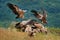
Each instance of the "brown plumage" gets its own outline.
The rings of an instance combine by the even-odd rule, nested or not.
[[[43,22],[41,23],[47,23],[46,19],[47,15],[45,10],[43,10],[43,14],[41,14],[35,10],[31,10],[32,13],[34,13],[34,16],[40,20]]]
[[[26,11],[25,9],[25,11],[21,9],[16,5],[9,3],[7,3],[8,6],[14,13],[15,14],[18,16],[15,18],[24,18],[24,14]]]
[[[29,19],[24,21],[23,21],[16,24],[15,27],[15,28],[20,29],[24,28],[25,30],[26,26],[27,25],[31,25],[37,20],[33,20]]]
[[[36,22],[35,24],[34,22],[34,26],[40,29],[41,32],[45,32],[47,35],[47,28],[43,27],[45,26],[40,23]]]

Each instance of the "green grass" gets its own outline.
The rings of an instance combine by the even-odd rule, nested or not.
[[[0,28],[0,40],[60,40],[60,28],[55,28],[51,27],[53,28],[48,28],[48,34],[41,33],[37,33],[34,37],[30,37],[26,34],[28,33],[23,32],[19,32],[15,31],[15,29],[12,30],[14,31],[9,31],[9,29]]]

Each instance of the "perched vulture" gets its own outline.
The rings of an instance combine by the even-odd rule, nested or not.
[[[47,35],[47,28],[43,27],[45,26],[40,23],[36,22],[34,24],[35,27],[39,28],[41,32],[45,32]]]
[[[27,26],[28,25],[32,25],[34,21],[35,23],[35,20],[34,20],[28,19],[28,20],[20,22],[15,25],[15,28],[20,29],[24,32],[24,31]]]
[[[7,5],[14,13],[15,14],[18,16],[15,18],[24,18],[24,13],[28,10],[23,10],[21,9],[16,5],[9,3],[7,3]]]
[[[47,23],[46,19],[47,15],[45,10],[43,10],[43,14],[41,14],[35,10],[31,10],[32,13],[34,13],[34,16],[40,20],[43,22],[41,23]]]
[[[28,20],[20,22],[15,25],[16,28],[21,29],[21,28],[26,26],[27,25],[32,25],[35,20],[28,19]]]

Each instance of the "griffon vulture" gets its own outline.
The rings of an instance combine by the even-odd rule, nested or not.
[[[35,10],[31,10],[32,13],[34,13],[34,16],[40,20],[43,22],[41,23],[47,23],[46,19],[47,15],[45,10],[43,10],[43,14],[41,14]]]
[[[15,14],[18,16],[15,18],[24,18],[24,13],[28,10],[23,10],[21,9],[16,5],[9,3],[7,3],[7,5],[14,13]]]

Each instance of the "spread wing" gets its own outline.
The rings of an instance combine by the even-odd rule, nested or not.
[[[17,5],[16,5],[9,3],[7,3],[8,6],[14,13],[15,14],[18,16],[15,18],[24,18],[24,13],[27,11],[25,10],[20,9]]]
[[[31,10],[32,14],[33,13],[35,14],[33,15],[39,19],[42,19],[42,16],[44,16],[35,10]]]
[[[47,17],[47,13],[45,9],[43,7],[42,9],[44,18],[45,17]]]
[[[41,22],[46,23],[47,23],[46,19],[47,15],[46,11],[42,8],[43,13],[43,17],[42,19],[43,21]]]

